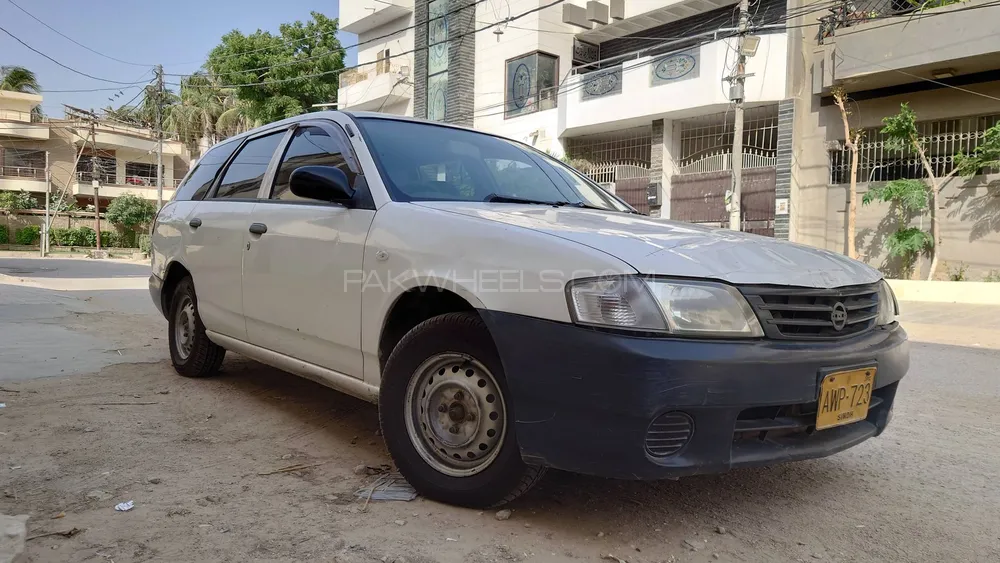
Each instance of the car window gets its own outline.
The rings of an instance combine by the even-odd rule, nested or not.
[[[422,165],[418,170],[419,179],[422,185],[433,187],[433,194],[442,193],[456,193],[465,197],[474,196],[474,188],[471,174],[460,161],[448,161],[439,163]]]
[[[225,172],[218,188],[215,198],[256,198],[269,163],[275,151],[283,138],[285,131],[281,131],[251,140],[239,151]]]
[[[290,191],[289,180],[293,171],[301,166],[314,165],[333,166],[339,168],[347,175],[349,182],[353,185],[356,174],[349,166],[344,154],[344,149],[341,143],[335,138],[329,135],[323,128],[316,126],[309,126],[298,129],[290,142],[277,172],[271,199],[287,200],[291,201],[304,199],[295,195]]]
[[[500,159],[485,159],[489,171],[505,195],[517,193],[520,186],[545,182],[549,180],[539,167],[518,160]]]
[[[360,122],[368,144],[376,159],[393,199],[397,201],[485,201],[494,196],[550,202],[565,202],[616,211],[629,211],[628,207],[560,162],[518,143],[478,132],[417,122],[376,118],[361,118]]]
[[[197,163],[194,169],[176,191],[173,199],[179,201],[190,200],[203,200],[210,189],[219,171],[238,146],[239,142],[228,142],[216,146],[207,151]]]

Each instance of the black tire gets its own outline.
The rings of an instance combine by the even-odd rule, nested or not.
[[[392,352],[385,366],[379,397],[379,412],[381,427],[387,447],[400,472],[422,496],[445,503],[476,508],[486,508],[508,503],[528,491],[544,474],[544,467],[527,465],[523,461],[516,441],[513,410],[501,362],[492,339],[483,321],[473,312],[440,315],[421,323],[406,334]],[[507,406],[504,437],[495,458],[480,473],[456,477],[440,472],[422,458],[411,439],[406,427],[405,402],[411,378],[417,377],[416,369],[437,354],[455,353],[472,357],[488,369],[499,387]]]
[[[171,301],[170,313],[168,317],[168,337],[171,360],[174,368],[180,375],[194,378],[207,377],[217,373],[223,361],[226,350],[210,341],[205,333],[205,328],[198,313],[197,300],[192,279],[188,277],[180,281],[175,288]],[[193,305],[194,328],[190,350],[186,357],[179,349],[180,344],[177,340],[177,326],[180,308],[184,306],[189,302]]]

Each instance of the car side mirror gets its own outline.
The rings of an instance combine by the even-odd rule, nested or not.
[[[347,175],[338,167],[313,165],[300,167],[294,170],[289,178],[290,191],[298,197],[322,201],[344,203],[354,198],[355,191],[350,185]]]

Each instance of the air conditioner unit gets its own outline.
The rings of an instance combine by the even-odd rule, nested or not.
[[[605,190],[612,194],[615,194],[616,184],[613,182],[599,182],[598,185]]]

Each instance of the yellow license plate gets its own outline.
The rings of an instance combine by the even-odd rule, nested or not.
[[[876,368],[872,367],[834,373],[825,376],[821,383],[816,424],[817,430],[848,424],[865,419],[867,415],[874,383]]]

